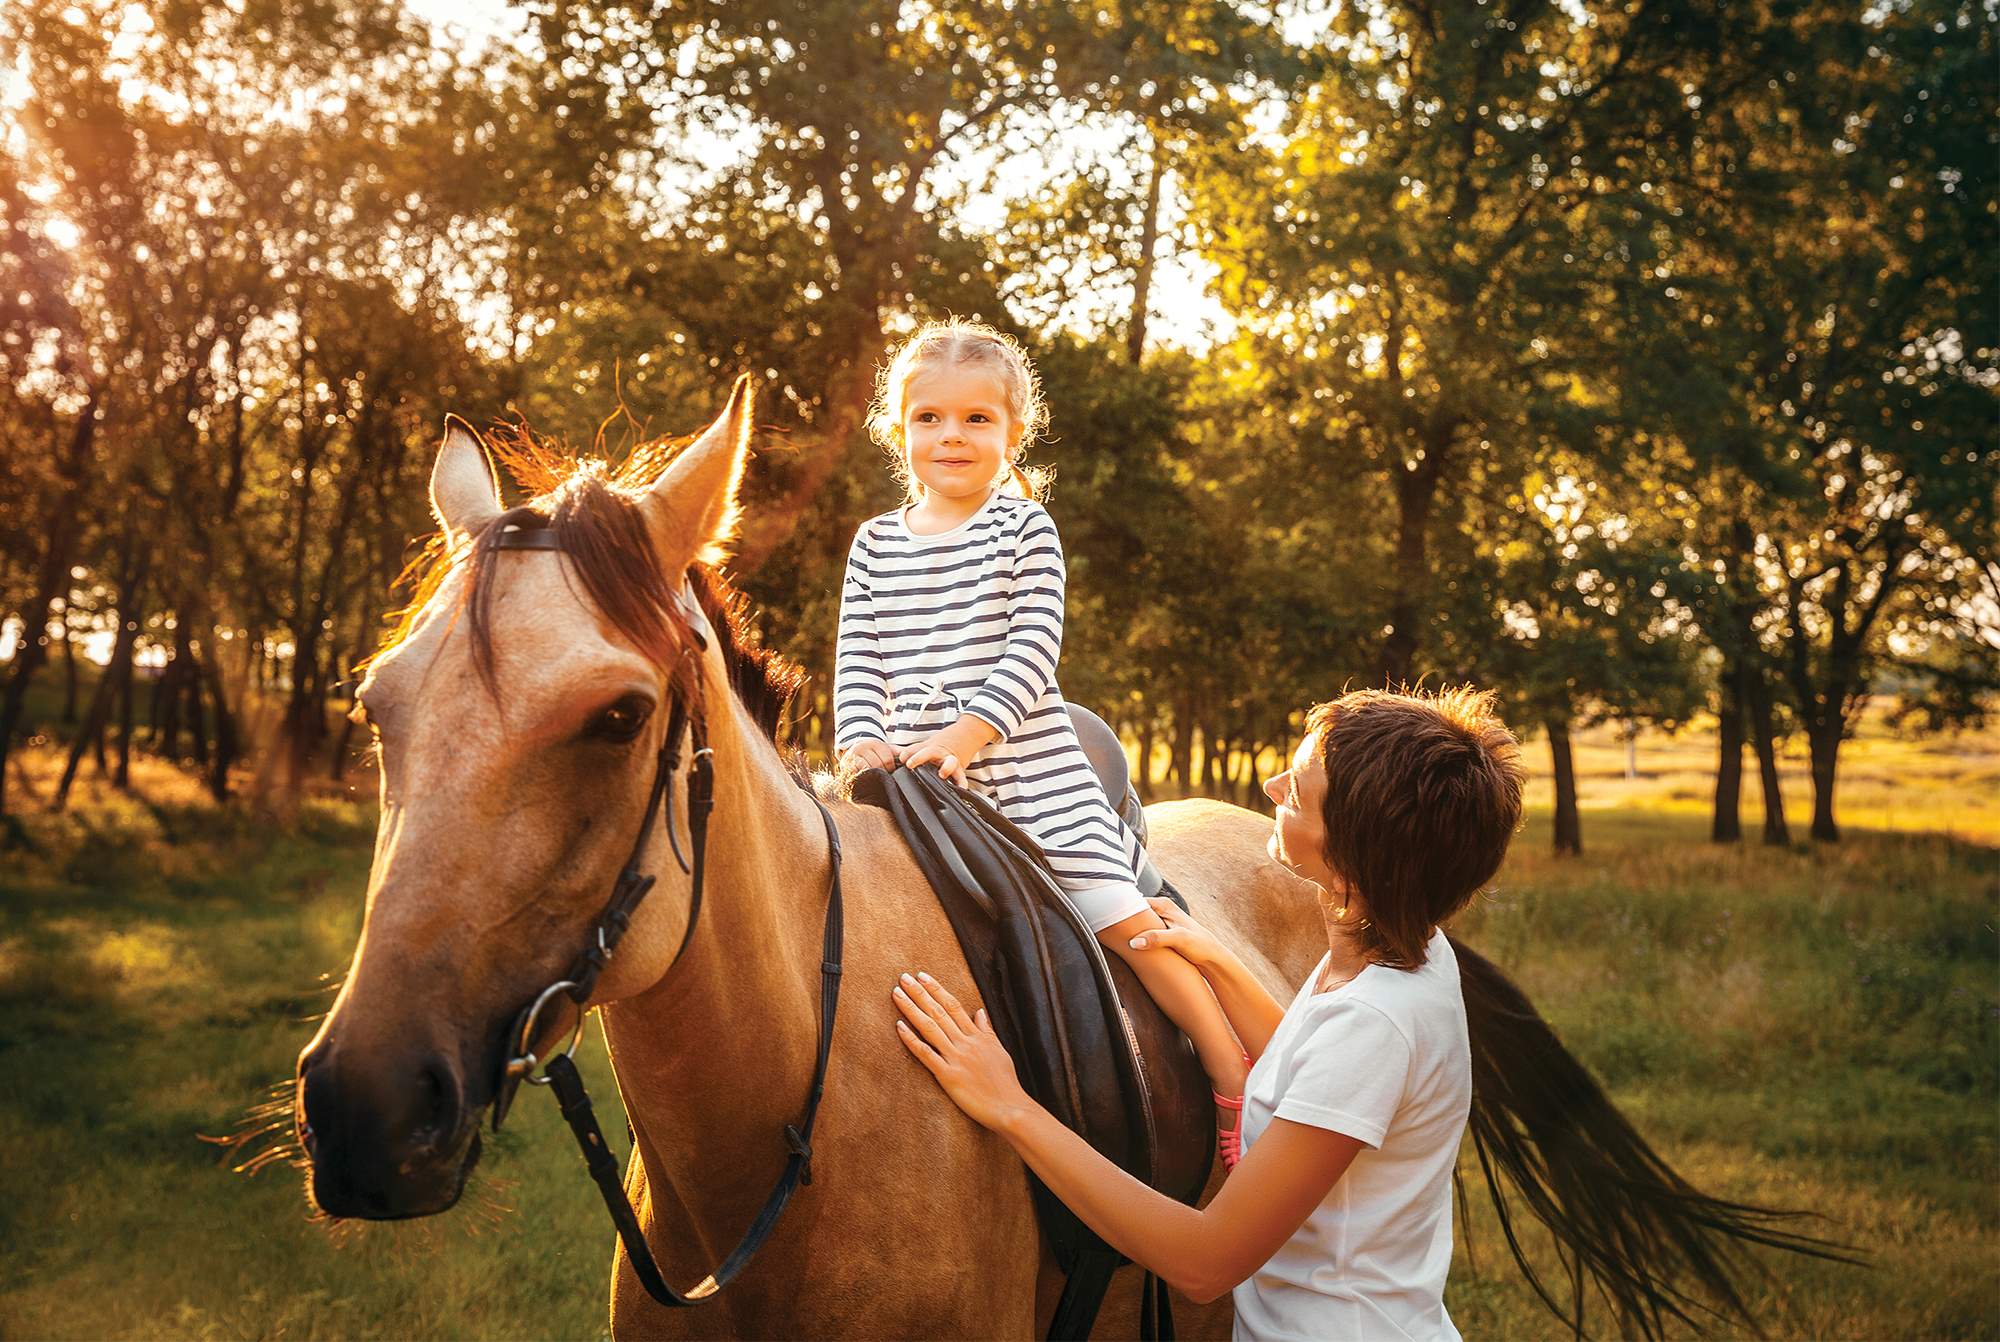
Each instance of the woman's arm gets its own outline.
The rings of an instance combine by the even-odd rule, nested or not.
[[[1137,950],[1156,946],[1174,950],[1195,965],[1208,981],[1231,1026],[1253,1062],[1263,1054],[1285,1011],[1236,955],[1170,899],[1155,896],[1148,901],[1167,927],[1136,936],[1132,943]]]
[[[900,1038],[972,1118],[1002,1134],[1051,1191],[1107,1242],[1199,1303],[1214,1300],[1254,1273],[1289,1239],[1339,1180],[1363,1145],[1358,1139],[1326,1129],[1275,1118],[1206,1208],[1197,1210],[1153,1190],[1107,1160],[1020,1089],[1011,1060],[982,1012],[971,1018],[950,993],[932,979],[905,976],[894,997],[906,1020],[897,1022]]]

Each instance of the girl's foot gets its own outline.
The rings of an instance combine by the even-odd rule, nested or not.
[[[1217,1122],[1217,1150],[1227,1172],[1233,1169],[1241,1159],[1241,1128],[1244,1097],[1240,1094],[1230,1098],[1216,1092],[1211,1092],[1218,1109]],[[1228,1111],[1233,1111],[1236,1117],[1230,1126],[1224,1126]]]

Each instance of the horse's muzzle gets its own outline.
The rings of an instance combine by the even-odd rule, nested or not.
[[[311,1191],[314,1202],[331,1216],[386,1220],[436,1214],[454,1206],[478,1157],[481,1146],[458,1069],[440,1055],[424,1055],[398,1060],[377,1058],[344,1059],[324,1036],[299,1057],[294,1113],[300,1140],[312,1166]]]

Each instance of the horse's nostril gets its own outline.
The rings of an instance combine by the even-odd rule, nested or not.
[[[414,1135],[421,1143],[435,1146],[447,1142],[456,1131],[460,1112],[459,1090],[456,1080],[440,1060],[432,1059],[421,1068],[418,1080],[420,1095],[416,1114],[418,1121]]]

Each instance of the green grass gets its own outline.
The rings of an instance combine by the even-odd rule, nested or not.
[[[296,1172],[283,1164],[246,1177],[200,1135],[224,1135],[289,1072],[356,937],[372,832],[372,806],[348,799],[307,801],[288,815],[214,809],[181,775],[148,760],[135,762],[138,799],[107,792],[87,770],[71,815],[23,812],[33,850],[7,854],[0,881],[0,1337],[594,1337],[603,1333],[611,1234],[551,1105],[531,1094],[489,1152],[466,1206],[439,1220],[334,1232],[308,1220]],[[1859,1338],[2000,1336],[2000,899],[2000,850],[1948,835],[1858,831],[1836,850],[1719,849],[1705,842],[1706,818],[1665,798],[1592,810],[1581,861],[1548,857],[1545,813],[1522,836],[1496,893],[1457,929],[1513,973],[1654,1144],[1698,1185],[1716,1194],[1814,1210],[1873,1260],[1864,1270],[1768,1256],[1750,1299],[1770,1336]],[[1564,1337],[1515,1272],[1481,1195],[1446,1298],[1467,1337]],[[23,761],[31,791],[58,762],[34,750]],[[608,1102],[601,1052],[590,1035],[585,1069]]]
[[[310,801],[288,817],[215,809],[175,773],[149,760],[134,766],[142,803],[103,790],[88,773],[71,816],[26,815],[35,851],[9,854],[0,879],[0,1070],[0,1337],[600,1337],[606,1330],[610,1232],[552,1103],[530,1091],[488,1150],[475,1189],[454,1215],[429,1221],[331,1230],[308,1219],[299,1172],[281,1162],[250,1178],[229,1169],[244,1158],[201,1139],[232,1134],[253,1107],[284,1085],[354,946],[372,843],[373,807],[344,801]],[[594,1033],[581,1053],[607,1132],[622,1130],[622,1119]],[[33,781],[59,762],[30,758]]]
[[[1702,1188],[1722,1196],[1813,1210],[1828,1218],[1823,1231],[1858,1246],[1874,1260],[1866,1271],[1766,1255],[1772,1276],[1756,1286],[1753,1309],[1773,1335],[1808,1337],[1994,1337],[2000,1329],[2000,992],[1996,905],[2000,852],[1946,836],[1858,831],[1836,849],[1719,848],[1706,842],[1703,819],[1671,811],[1601,811],[1591,856],[1572,862],[1548,856],[1535,826],[1510,860],[1498,891],[1456,929],[1508,969],[1654,1144]],[[1472,1229],[1482,1271],[1471,1274],[1461,1250],[1448,1299],[1466,1335],[1527,1336],[1550,1331],[1518,1291],[1489,1209],[1478,1205]]]

